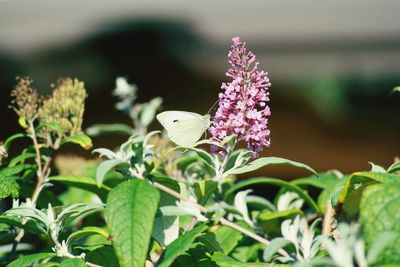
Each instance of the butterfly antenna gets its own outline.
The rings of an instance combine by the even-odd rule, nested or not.
[[[211,113],[210,112],[220,100],[219,98],[211,107],[208,111],[207,114]]]

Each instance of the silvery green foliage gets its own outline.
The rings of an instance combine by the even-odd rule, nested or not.
[[[104,208],[104,204],[78,204],[72,205],[63,209],[57,214],[49,202],[48,209],[44,210],[37,209],[30,199],[27,199],[27,201],[23,203],[13,202],[13,208],[7,211],[4,215],[22,218],[24,224],[28,222],[28,220],[36,220],[43,228],[44,232],[46,232],[53,242],[54,244],[53,250],[61,257],[76,258],[68,249],[70,244],[63,240],[60,243],[59,237],[65,226],[96,212],[101,212]]]
[[[204,222],[209,220],[203,215],[202,214],[197,204],[195,199],[192,197],[190,197],[190,201],[177,201],[175,206],[165,206],[160,208],[161,213],[165,216],[192,216],[195,218],[199,221]]]
[[[130,117],[132,121],[132,126],[121,124],[97,124],[90,127],[86,130],[89,135],[96,136],[107,133],[120,133],[126,135],[138,134],[143,136],[147,133],[149,125],[154,121],[157,111],[161,108],[162,98],[156,97],[145,103],[136,103],[138,89],[136,85],[128,83],[127,79],[123,77],[118,77],[116,80],[116,86],[112,93],[120,100],[115,106],[116,109],[120,110]]]
[[[150,162],[153,156],[152,145],[148,144],[149,139],[154,135],[159,133],[159,131],[154,131],[149,133],[144,137],[138,134],[132,136],[124,143],[120,147],[117,151],[113,151],[109,149],[104,148],[100,148],[93,150],[93,153],[97,153],[101,155],[100,156],[108,158],[104,161],[98,166],[96,174],[96,180],[99,186],[102,184],[105,176],[108,172],[119,165],[124,164],[131,165],[128,169],[130,175],[134,177],[142,178],[146,171],[146,162]]]
[[[249,226],[253,227],[255,226],[253,221],[252,220],[249,215],[246,198],[251,191],[252,193],[252,190],[244,190],[246,191],[241,191],[237,193],[234,199],[234,205],[241,215],[244,222],[246,222]]]
[[[280,196],[276,207],[277,211],[283,211],[293,209],[301,209],[304,203],[304,200],[300,198],[300,196],[294,192],[288,192],[290,191],[286,192]]]
[[[137,97],[137,90],[138,90],[137,86],[133,84],[129,84],[126,78],[122,77],[117,77],[115,82],[116,86],[113,92],[113,95],[117,97],[120,101],[115,106],[116,109],[129,113],[132,106]]]
[[[373,242],[368,251],[366,251],[365,243],[362,237],[362,233],[359,224],[352,224],[340,223],[334,233],[335,239],[333,240],[329,238],[325,237],[323,243],[326,248],[333,263],[340,267],[365,267],[370,266],[375,263],[377,257],[394,236],[388,232],[381,232]]]
[[[312,263],[312,261],[320,250],[321,248],[321,236],[315,236],[315,228],[318,221],[315,221],[311,227],[308,227],[307,221],[299,216],[295,216],[297,217],[293,220],[285,220],[281,225],[281,231],[283,238],[278,238],[271,241],[274,245],[272,247],[268,246],[267,247],[264,252],[264,261],[270,261],[279,248],[283,248],[289,244],[293,245],[295,249],[294,252],[290,253],[285,257],[276,255],[276,259],[282,262]]]

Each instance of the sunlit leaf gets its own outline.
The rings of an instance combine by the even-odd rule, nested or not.
[[[107,201],[107,206],[105,214],[107,225],[113,238],[113,242],[118,259],[121,267],[140,266],[144,266],[151,237],[155,217],[160,197],[159,192],[145,180],[136,180],[127,181],[120,184],[110,192]]]
[[[81,135],[77,135],[69,136],[63,139],[63,144],[68,143],[74,143],[79,145],[83,148],[87,150],[91,148],[93,144],[91,139],[89,136],[82,134]]]
[[[310,167],[302,163],[282,158],[276,157],[264,157],[255,160],[249,163],[242,167],[230,171],[230,174],[240,174],[250,172],[266,166],[277,165],[288,165],[305,169],[316,175],[317,175],[317,172]]]

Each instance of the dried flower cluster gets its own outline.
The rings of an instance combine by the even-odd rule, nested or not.
[[[11,96],[13,97],[12,103],[13,105],[11,106],[20,117],[29,120],[34,118],[37,114],[40,105],[41,99],[37,91],[31,87],[33,80],[28,77],[21,78],[17,76],[18,83],[11,92]]]
[[[39,113],[39,118],[41,122],[55,122],[61,126],[65,134],[73,135],[82,134],[82,128],[81,130],[84,110],[84,102],[87,96],[86,89],[85,91],[84,83],[76,79],[64,78],[59,80],[52,94],[52,96],[44,101]]]
[[[271,86],[267,72],[257,70],[260,62],[256,62],[256,56],[250,51],[246,50],[246,43],[240,41],[239,36],[232,39],[233,43],[228,55],[231,68],[227,71],[226,75],[232,78],[232,82],[223,83],[221,88],[225,91],[219,95],[219,107],[214,117],[213,123],[209,130],[215,140],[222,141],[226,136],[235,135],[239,141],[244,141],[249,149],[254,152],[254,157],[266,147],[270,146],[270,131],[268,128],[268,118],[271,113],[267,103],[269,100],[269,94],[268,90]]]

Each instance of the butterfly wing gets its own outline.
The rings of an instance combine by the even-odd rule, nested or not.
[[[167,131],[169,139],[178,145],[188,147],[193,146],[201,137],[204,132],[208,127],[210,123],[209,116],[207,115],[205,116],[195,113],[183,111],[167,111],[161,113],[157,115],[157,119]]]

